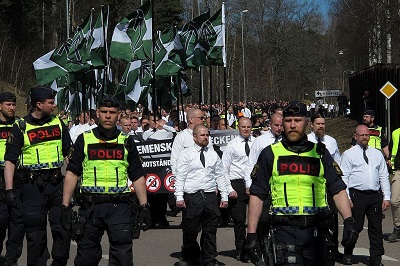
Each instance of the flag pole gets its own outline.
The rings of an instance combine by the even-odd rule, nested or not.
[[[223,41],[223,56],[224,76],[224,95],[225,115],[225,123],[227,129],[228,127],[228,113],[227,108],[228,110],[227,97],[227,71],[226,58],[226,54],[225,29],[225,1],[223,1],[222,4],[222,20],[223,28],[222,26],[223,31],[222,35]]]
[[[154,37],[153,31],[154,27],[154,5],[153,1],[150,0],[151,4],[152,16],[152,22],[151,20],[152,26],[152,34],[151,32],[152,38],[152,86],[151,84],[152,88],[153,100],[152,98],[153,103],[154,121],[155,124],[156,122],[157,117],[158,113],[157,110],[156,87],[155,64],[155,56]]]
[[[104,91],[107,91],[108,70],[109,60],[108,53],[106,36],[106,32],[104,20],[104,5],[102,5],[101,8],[102,25],[103,37],[103,45],[105,49],[105,53],[106,59],[105,57],[106,66],[105,66],[103,71],[104,71],[102,83],[102,87],[103,89],[101,93],[101,99],[104,94]],[[107,20],[108,20],[108,11],[107,13]],[[107,21],[107,25],[108,25],[108,21]],[[109,8],[108,5],[107,8]]]
[[[209,69],[209,76],[210,82],[209,86],[210,86],[209,90],[210,96],[209,95],[210,103],[209,111],[211,111],[212,111],[213,97],[213,86],[212,81],[213,77],[212,72],[212,67],[210,64]],[[210,113],[211,116],[211,112]]]
[[[69,32],[70,28],[69,19],[69,0],[66,0],[66,23],[67,31],[66,29],[67,35],[67,39],[69,39]]]

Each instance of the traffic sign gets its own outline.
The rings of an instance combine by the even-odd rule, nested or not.
[[[397,88],[388,81],[380,90],[383,95],[388,99],[389,99],[397,92]]]
[[[340,90],[323,90],[319,91],[315,91],[315,97],[319,98],[320,97],[336,97],[341,95],[342,93],[342,91]]]

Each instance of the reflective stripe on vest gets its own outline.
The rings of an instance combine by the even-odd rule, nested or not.
[[[375,128],[369,128],[370,136],[370,141],[369,139],[368,145],[379,150],[381,150],[381,139],[382,127],[377,126],[379,127]]]
[[[328,209],[326,198],[326,180],[324,177],[324,167],[316,151],[316,144],[311,151],[299,154],[286,150],[280,142],[271,146],[274,157],[272,175],[270,179],[270,183],[272,200],[272,209],[274,214],[279,215],[312,215]]]
[[[31,170],[37,170],[59,168],[63,165],[62,142],[62,123],[58,117],[52,116],[52,120],[44,125],[33,125],[29,123],[26,123],[26,127],[23,132],[24,138],[24,145],[22,149],[21,160],[21,165]]]
[[[83,133],[84,141],[84,154],[82,180],[81,192],[88,193],[112,194],[119,193],[130,192],[128,185],[128,176],[127,172],[129,164],[127,160],[128,152],[125,146],[126,135],[119,134],[119,135],[115,140],[104,141],[97,139],[91,130]]]
[[[4,167],[5,162],[4,160],[4,156],[6,148],[6,142],[9,135],[12,127],[13,127],[13,124],[9,124],[5,125],[6,124],[0,124],[0,167]]]

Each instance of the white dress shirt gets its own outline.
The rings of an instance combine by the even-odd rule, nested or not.
[[[172,148],[171,151],[171,156],[170,163],[171,169],[173,174],[176,174],[176,170],[177,160],[180,153],[186,148],[188,148],[194,145],[193,134],[193,130],[189,128],[187,128],[182,131],[178,133],[173,142]]]
[[[230,126],[233,125],[236,120],[236,118],[234,114],[228,113],[227,116],[228,125]]]
[[[323,135],[325,136],[321,138],[321,142],[324,143],[327,149],[333,158],[335,162],[339,164],[341,160],[341,157],[336,140],[332,137],[328,135]],[[313,142],[314,143],[318,143],[318,138],[313,131],[307,135],[309,141]]]
[[[245,167],[245,174],[246,172],[245,178],[246,188],[251,186],[252,181],[251,180],[251,173],[255,165],[262,150],[275,142],[275,136],[270,130],[264,134],[261,135],[255,139],[250,151],[250,153],[248,161]],[[281,136],[279,136],[278,141],[282,140],[281,139]]]
[[[215,192],[218,184],[218,188],[221,193],[221,201],[228,201],[228,194],[226,184],[224,168],[221,160],[213,148],[206,147],[204,152],[205,162],[205,167],[201,164],[200,157],[201,147],[195,144],[180,153],[177,159],[177,164],[175,176],[175,192],[176,200],[179,201],[183,200],[184,193],[194,193],[203,190],[206,192]]]
[[[230,141],[229,141],[222,156],[222,160],[225,170],[225,175],[227,182],[227,188],[229,193],[234,191],[231,184],[230,180],[245,179],[246,174],[246,170],[245,166],[250,158],[246,155],[245,148],[245,140],[240,134]],[[248,140],[248,144],[250,148],[250,152],[253,144],[256,138],[249,136]]]
[[[368,146],[366,150],[366,154],[368,158],[368,165],[363,156],[363,148],[357,144],[343,153],[341,158],[340,167],[343,173],[343,180],[347,186],[346,190],[349,196],[349,188],[365,191],[366,190],[372,190],[377,191],[381,189],[384,196],[384,200],[390,200],[391,193],[390,189],[389,176],[385,160],[381,151]]]
[[[246,117],[251,118],[252,116],[251,111],[246,107],[242,109],[241,112],[242,112],[244,117]]]

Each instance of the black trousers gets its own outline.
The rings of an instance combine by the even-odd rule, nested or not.
[[[233,220],[234,226],[235,244],[236,250],[239,256],[242,249],[245,241],[246,233],[246,216],[247,206],[249,199],[246,193],[246,189],[244,180],[240,179],[241,180],[231,180],[232,187],[237,193],[238,197],[235,199],[229,199],[228,209]]]
[[[3,189],[0,193],[3,193],[3,201],[0,201],[0,253],[2,252],[3,242],[6,236],[6,231],[8,227],[8,233],[6,245],[6,262],[9,266],[17,262],[18,258],[22,255],[23,239],[25,234],[24,229],[22,215],[22,210],[21,206],[9,208],[8,207],[5,201],[5,192]],[[18,198],[20,198],[20,189],[15,189],[15,192]]]
[[[352,214],[355,220],[356,228],[360,233],[363,229],[364,221],[366,216],[368,220],[368,233],[370,244],[370,258],[373,259],[382,256],[384,253],[383,241],[382,224],[382,217],[383,219],[382,210],[382,194],[379,192],[368,192],[350,189],[350,196],[353,203]],[[345,248],[345,254],[352,254],[354,247]]]
[[[277,244],[282,243],[289,245],[295,245],[299,249],[295,252],[290,251],[286,251],[284,254],[285,257],[296,257],[298,263],[288,263],[287,259],[284,263],[277,265],[288,265],[292,266],[297,265],[302,265],[315,266],[326,265],[326,251],[325,228],[319,227],[310,227],[302,228],[298,226],[277,226],[275,230],[275,238]]]
[[[28,265],[46,265],[50,255],[47,246],[47,222],[46,218],[48,213],[48,219],[50,224],[53,241],[53,245],[51,253],[53,260],[53,265],[66,265],[69,257],[69,253],[71,237],[69,232],[61,227],[60,218],[62,197],[63,181],[55,184],[45,181],[39,180],[34,180],[23,184],[21,190],[21,195],[23,222],[26,234],[27,244],[27,261]]]
[[[198,259],[201,253],[197,238],[198,234],[202,229],[202,245],[204,257],[204,263],[214,262],[217,255],[216,241],[216,237],[218,222],[218,218],[220,214],[217,196],[215,192],[203,193],[197,192],[192,194],[185,194],[184,199],[186,207],[183,211],[182,227],[183,235],[182,258],[188,261]]]
[[[129,204],[124,202],[118,204],[108,203],[104,203],[92,205],[89,210],[83,210],[81,206],[80,212],[88,211],[89,215],[84,229],[84,233],[82,237],[78,238],[77,243],[77,254],[74,263],[78,266],[85,266],[98,265],[102,257],[101,239],[105,231],[107,232],[109,239],[110,246],[109,251],[109,266],[129,266],[133,265],[132,238],[131,213],[129,209]]]

